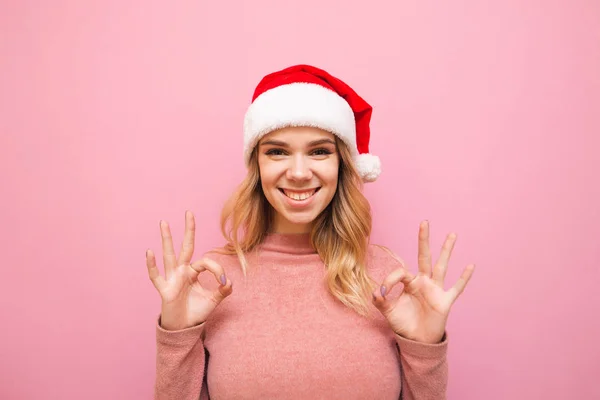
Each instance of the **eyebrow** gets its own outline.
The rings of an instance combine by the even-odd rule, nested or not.
[[[320,139],[318,140],[312,141],[308,143],[308,147],[316,146],[324,144],[332,144],[335,146],[336,143],[333,140],[329,139]],[[283,147],[289,147],[289,146],[286,142],[275,140],[268,140],[263,142],[259,145],[271,145]]]

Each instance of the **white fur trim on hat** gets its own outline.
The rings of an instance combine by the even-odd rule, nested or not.
[[[367,182],[373,182],[378,178],[381,173],[381,163],[379,157],[371,154],[361,154],[355,157],[355,164],[360,176]]]
[[[249,107],[246,113],[244,121],[244,160],[247,164],[253,149],[259,140],[268,133],[281,128],[291,126],[307,126],[319,128],[335,134],[347,144],[354,157],[358,154],[356,143],[356,126],[353,110],[347,102],[335,92],[317,84],[296,82],[276,87],[259,95]]]

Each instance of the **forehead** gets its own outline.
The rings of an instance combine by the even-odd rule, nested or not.
[[[284,142],[297,145],[307,144],[316,140],[329,139],[335,142],[335,136],[331,133],[321,129],[312,127],[286,127],[269,133],[262,138],[259,143],[262,143],[269,140],[283,141]]]

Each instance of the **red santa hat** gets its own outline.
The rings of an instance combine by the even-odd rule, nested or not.
[[[250,105],[245,115],[244,124],[244,158],[247,165],[253,149],[262,137],[272,131],[289,126],[307,126],[320,128],[338,136],[348,147],[352,154],[355,165],[364,182],[374,182],[381,173],[380,158],[369,153],[370,130],[369,125],[373,108],[346,84],[323,70],[309,65],[296,65],[267,75],[262,79],[256,88]]]

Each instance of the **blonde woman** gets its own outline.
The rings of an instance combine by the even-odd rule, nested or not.
[[[363,183],[376,180],[380,172],[380,159],[369,153],[371,107],[343,82],[319,68],[300,64],[266,75],[258,85],[244,120],[244,156],[249,173],[224,208],[221,221],[226,246],[193,259],[195,222],[192,212],[187,212],[182,250],[176,255],[168,223],[160,221],[165,275],[160,276],[154,253],[149,250],[146,257],[149,276],[162,298],[162,307],[156,328],[157,344],[156,399],[442,399],[446,397],[448,338],[446,324],[451,306],[464,289],[475,267],[468,266],[454,286],[444,290],[444,279],[456,236],[449,234],[435,265],[429,250],[429,224],[424,221],[419,227],[418,274],[412,274],[402,261],[385,248],[369,244],[372,223],[369,204],[361,191]]]

